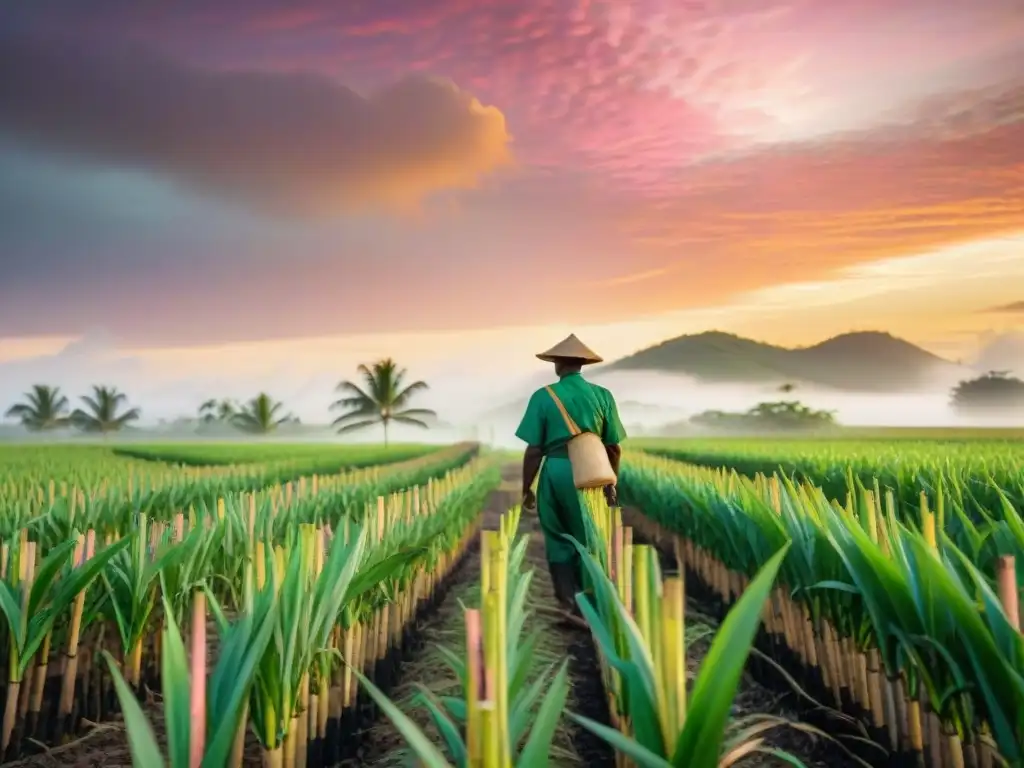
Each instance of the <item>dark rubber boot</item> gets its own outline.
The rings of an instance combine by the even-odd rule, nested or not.
[[[556,599],[565,618],[569,623],[581,628],[588,628],[576,601],[576,594],[579,590],[577,585],[573,565],[566,563],[551,563],[549,566]]]
[[[567,608],[575,603],[576,586],[572,565],[565,563],[549,563],[549,569],[556,599],[562,607]]]

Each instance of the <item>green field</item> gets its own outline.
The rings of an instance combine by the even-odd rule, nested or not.
[[[630,443],[703,442],[723,443],[739,441],[773,443],[806,442],[842,443],[854,440],[877,441],[894,441],[917,440],[931,442],[972,442],[977,441],[1014,442],[1024,440],[1024,429],[1016,427],[1001,428],[993,427],[864,427],[838,426],[822,430],[808,430],[789,433],[779,431],[759,434],[719,436],[712,433],[670,438],[660,437],[630,439]]]
[[[775,602],[809,618],[816,637],[839,640],[832,668],[824,673],[836,699],[854,694],[858,653],[882,666],[895,696],[916,699],[924,711],[935,711],[947,732],[952,728],[961,743],[982,743],[979,733],[997,731],[996,740],[1010,762],[1022,759],[1021,741],[1024,731],[1024,648],[1017,629],[1024,562],[1024,441],[989,431],[956,431],[899,433],[899,438],[866,431],[842,440],[742,438],[632,441],[620,480],[622,497],[659,525],[658,530],[707,555],[702,576],[715,582],[715,567],[750,577],[787,541],[791,548],[779,574],[787,589]],[[775,643],[795,653],[802,640],[790,628],[775,626]],[[908,725],[889,724],[889,735],[906,740]]]
[[[339,445],[328,443],[197,443],[182,442],[178,443],[155,443],[147,445],[132,444],[112,447],[111,451],[116,455],[169,463],[198,466],[294,461],[312,459],[336,461],[339,467],[356,467],[409,459],[436,450],[438,446],[418,444],[393,444],[387,447],[372,445]]]
[[[0,653],[8,659],[6,759],[26,755],[27,744],[67,739],[113,713],[84,694],[99,687],[100,700],[132,705],[132,688],[159,690],[165,715],[186,693],[167,690],[168,680],[198,679],[183,656],[168,655],[166,627],[197,628],[191,614],[200,593],[219,661],[208,671],[209,750],[231,747],[234,730],[218,742],[214,718],[248,729],[255,752],[217,765],[276,765],[280,751],[308,750],[307,766],[336,765],[361,732],[350,714],[377,696],[383,720],[396,716],[382,694],[435,680],[402,680],[387,660],[412,653],[409,639],[434,615],[462,617],[464,608],[439,608],[430,591],[454,579],[475,582],[441,602],[476,600],[486,641],[483,661],[507,686],[522,729],[560,721],[556,713],[593,695],[574,690],[582,681],[555,674],[572,638],[530,618],[544,600],[532,595],[548,574],[526,575],[513,514],[468,571],[455,568],[478,533],[488,492],[516,499],[518,450],[479,455],[478,446],[155,443],[0,447]],[[620,733],[676,764],[705,764],[724,748],[719,741],[673,757],[676,730],[721,715],[729,745],[754,721],[766,729],[811,727],[770,711],[748,713],[729,726],[730,701],[745,684],[683,706],[679,677],[694,676],[673,660],[672,646],[683,643],[683,627],[714,636],[715,679],[744,664],[761,612],[765,623],[756,645],[804,692],[861,725],[861,736],[831,735],[841,753],[865,746],[906,763],[948,768],[928,755],[940,746],[966,761],[1000,753],[1012,766],[1024,759],[1024,642],[1016,626],[1024,573],[1024,441],[998,431],[872,431],[846,432],[843,438],[629,440],[618,485],[632,539],[598,493],[587,498],[595,521],[588,560],[598,610],[588,617],[604,658],[624,653],[636,674],[601,665],[601,684],[611,696]],[[681,619],[683,580],[661,571],[652,545],[683,558],[686,593],[711,618]],[[465,717],[477,688],[456,680],[451,697],[433,703],[454,720]],[[428,742],[450,755],[468,728],[491,739],[497,731],[464,723],[446,736],[415,742],[424,764]],[[789,764],[824,765],[807,744],[784,740]],[[545,665],[534,664],[528,644],[534,631],[544,633]],[[714,626],[731,606],[751,628],[748,640],[729,622]],[[224,693],[230,680],[243,684],[244,714]],[[471,653],[463,642],[437,662],[442,669]],[[79,658],[70,674],[44,685],[48,672]],[[111,664],[129,684],[117,694],[105,672]],[[343,656],[369,677],[362,685],[346,674]],[[634,727],[646,717],[663,724],[653,732]],[[638,634],[611,616],[627,610]],[[328,741],[338,760],[316,758]],[[421,711],[415,699],[402,697],[404,711]],[[495,639],[511,625],[516,633],[504,644]],[[555,744],[567,738],[537,726]],[[567,766],[599,759],[575,755]],[[535,538],[530,557],[544,557]],[[505,644],[509,657],[488,654]],[[169,745],[186,737],[167,731]],[[820,760],[846,768],[835,755]],[[492,611],[507,604],[504,620]]]

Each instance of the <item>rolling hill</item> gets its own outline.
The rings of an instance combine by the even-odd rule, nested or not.
[[[959,367],[908,342],[884,332],[856,332],[839,335],[809,347],[785,348],[718,331],[712,331],[693,335],[686,335],[668,340],[601,367],[601,372],[624,371],[652,371],[685,375],[706,382],[765,384],[776,383],[813,384],[846,391],[905,391],[924,387],[938,379],[955,379]]]

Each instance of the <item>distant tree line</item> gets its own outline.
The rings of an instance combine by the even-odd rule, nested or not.
[[[1010,375],[1009,371],[989,371],[983,376],[970,380],[961,381],[953,390],[951,396],[951,404],[954,409],[965,414],[978,414],[1013,411],[1019,409],[1024,410],[1024,381]]]
[[[835,426],[837,422],[833,411],[815,410],[797,401],[763,402],[744,412],[708,410],[691,417],[690,424],[704,428],[725,431],[743,432],[816,430]],[[978,415],[1024,411],[1024,381],[1010,375],[1009,371],[990,371],[979,377],[959,382],[952,390],[950,404],[956,412],[966,415]],[[791,392],[797,387],[793,384],[783,384],[778,391],[785,393]]]
[[[694,416],[689,420],[696,426],[725,431],[783,431],[806,430],[836,426],[835,412],[813,409],[797,401],[761,402],[745,412],[730,412],[714,410],[705,411]]]
[[[127,396],[115,387],[93,386],[91,394],[79,397],[84,407],[71,410],[69,400],[58,387],[36,384],[24,396],[24,400],[10,407],[5,414],[6,418],[18,419],[25,428],[33,432],[51,431],[69,427],[88,433],[106,434],[120,430],[127,425],[138,420],[141,414],[138,408],[126,408]]]
[[[330,405],[330,410],[342,412],[332,423],[338,433],[346,433],[379,424],[383,426],[384,442],[388,444],[388,430],[391,422],[428,428],[427,419],[436,417],[436,412],[423,408],[409,408],[409,402],[416,393],[429,389],[424,381],[406,382],[407,372],[389,358],[370,365],[360,365],[357,370],[361,377],[360,383],[342,381],[336,388],[342,397]],[[6,418],[18,420],[26,430],[42,433],[71,427],[82,432],[106,435],[119,431],[141,418],[140,408],[127,408],[128,398],[115,387],[93,386],[91,394],[80,397],[83,407],[71,410],[69,400],[58,387],[37,384],[4,414]],[[263,392],[242,405],[230,399],[208,399],[198,407],[198,426],[226,425],[248,434],[265,435],[284,427],[301,423],[298,418],[285,410],[284,404]]]

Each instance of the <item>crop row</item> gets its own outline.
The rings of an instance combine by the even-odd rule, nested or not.
[[[779,473],[799,484],[808,482],[822,489],[829,497],[841,499],[859,487],[891,494],[898,513],[906,517],[915,517],[922,492],[955,508],[976,523],[1001,514],[1006,501],[1019,509],[1024,508],[1024,441],[1011,442],[994,440],[948,441],[794,440],[753,441],[740,439],[715,441],[641,441],[638,445],[644,452],[710,468],[729,468],[749,477]]]
[[[390,445],[386,447],[378,445],[340,445],[328,443],[207,443],[180,443],[167,443],[122,445],[112,449],[112,454],[132,458],[190,466],[232,465],[317,459],[332,462],[336,468],[351,468],[407,460],[436,450],[436,446],[409,444]]]
[[[90,495],[104,489],[118,489],[123,486],[150,486],[227,475],[246,475],[254,477],[295,476],[336,473],[341,470],[407,460],[438,450],[425,446],[397,446],[393,451],[374,448],[328,446],[315,451],[296,453],[274,445],[274,451],[236,450],[222,455],[216,446],[193,447],[190,461],[174,463],[156,460],[156,453],[132,455],[132,449],[110,449],[99,446],[0,446],[0,503],[58,494],[65,495],[70,487]],[[235,462],[217,461],[221,455],[242,460]]]
[[[1024,643],[1019,632],[1019,585],[1014,565],[1024,558],[1024,522],[1005,489],[991,488],[1000,505],[975,523],[963,515],[956,487],[916,488],[917,508],[896,504],[894,490],[853,480],[837,499],[813,484],[778,475],[747,477],[735,472],[695,466],[642,454],[631,454],[624,463],[620,479],[623,500],[643,513],[635,522],[644,535],[674,553],[697,582],[727,606],[744,593],[752,577],[786,549],[779,572],[779,582],[765,611],[766,649],[820,681],[836,706],[865,721],[889,750],[912,764],[946,767],[992,764],[998,755],[1015,766],[1024,758]]]
[[[73,523],[81,530],[83,516],[89,525],[120,531],[131,516],[140,512],[165,520],[175,513],[213,505],[221,498],[244,493],[292,493],[307,489],[312,493],[321,483],[339,481],[346,485],[359,484],[393,472],[440,474],[467,461],[478,450],[474,444],[463,444],[438,450],[408,461],[370,467],[339,473],[335,463],[312,457],[304,461],[209,468],[174,467],[143,462],[141,470],[137,465],[118,466],[119,458],[106,471],[97,464],[93,483],[80,486],[54,480],[46,465],[39,465],[33,474],[13,474],[7,483],[0,484],[0,536],[8,537],[21,528],[30,527],[38,536],[58,538],[67,534]]]
[[[26,736],[54,744],[74,733],[81,720],[99,721],[123,709],[136,765],[241,766],[246,732],[256,737],[264,765],[334,765],[367,712],[355,685],[357,672],[386,686],[393,677],[396,660],[413,640],[409,630],[416,616],[438,601],[447,577],[472,540],[484,496],[498,482],[495,469],[463,446],[373,473],[365,471],[293,483],[263,493],[233,492],[155,517],[137,510],[120,517],[68,516],[68,531],[58,534],[58,524],[23,528],[4,542],[0,578],[0,606],[4,618],[0,646],[9,663],[1,746],[7,760],[21,752]],[[162,691],[168,759],[159,754],[137,697],[147,688]],[[188,653],[178,628],[184,628],[191,642]]]

